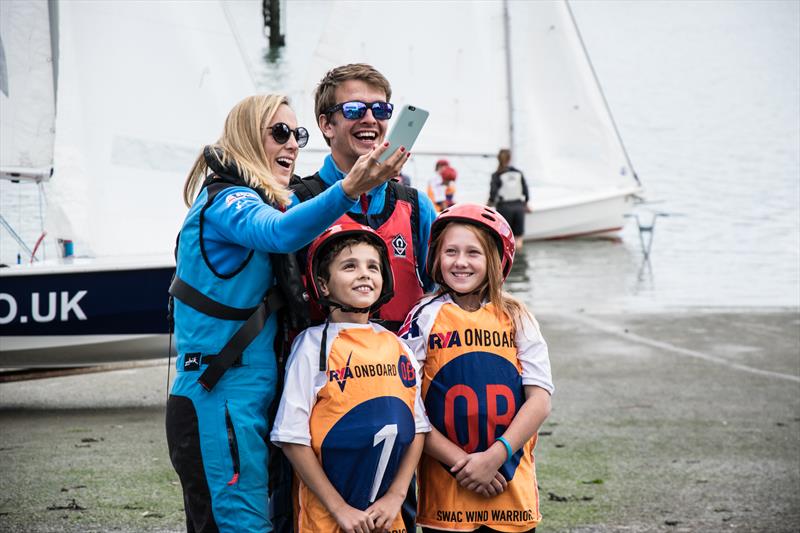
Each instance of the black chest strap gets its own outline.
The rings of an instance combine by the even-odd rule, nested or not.
[[[295,194],[301,203],[319,195],[327,189],[327,185],[321,178],[317,172],[314,175],[302,178],[294,175],[290,180],[289,187]]]
[[[208,392],[212,390],[224,373],[240,359],[243,352],[264,328],[269,315],[286,305],[282,292],[274,287],[269,290],[264,298],[257,306],[249,308],[237,308],[225,305],[210,298],[184,281],[176,275],[169,289],[170,295],[196,310],[209,316],[224,320],[244,320],[244,323],[229,340],[197,380]]]

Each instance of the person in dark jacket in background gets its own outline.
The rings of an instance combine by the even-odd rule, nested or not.
[[[500,214],[506,219],[511,227],[515,237],[517,251],[522,250],[525,227],[525,215],[531,211],[528,205],[529,197],[529,190],[524,176],[521,171],[510,165],[511,157],[511,151],[507,149],[502,149],[497,153],[498,167],[491,177],[490,192],[488,205],[495,207]]]

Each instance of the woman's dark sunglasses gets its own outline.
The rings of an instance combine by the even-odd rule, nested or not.
[[[293,130],[286,124],[281,122],[275,124],[270,128],[272,137],[278,144],[284,144],[288,142],[291,135],[294,134],[296,140],[299,148],[306,147],[309,137],[308,131],[304,127],[299,127]]]
[[[349,120],[356,120],[364,117],[368,108],[372,110],[373,117],[377,120],[387,120],[391,118],[393,110],[393,103],[377,101],[371,103],[367,103],[360,101],[349,101],[341,103],[335,105],[326,110],[325,114],[329,115],[341,110],[344,117]]]

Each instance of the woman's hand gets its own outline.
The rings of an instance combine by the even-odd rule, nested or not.
[[[458,461],[451,469],[460,485],[465,488],[476,492],[483,487],[488,493],[488,487],[491,486],[500,467],[506,460],[506,450],[502,444],[495,443],[485,451],[470,454]]]
[[[362,511],[348,505],[339,507],[336,512],[332,513],[334,518],[341,529],[347,533],[369,533],[373,531],[375,525],[372,519],[366,511]]]
[[[389,531],[395,519],[399,515],[405,496],[388,492],[384,496],[378,499],[370,506],[365,510],[373,520],[375,527],[375,531],[381,533]]]
[[[410,155],[402,146],[396,150],[385,142],[381,146],[376,145],[370,152],[359,157],[355,164],[342,182],[343,191],[351,198],[356,198],[398,175],[404,164]],[[381,163],[377,159],[387,150],[395,150],[386,160]]]

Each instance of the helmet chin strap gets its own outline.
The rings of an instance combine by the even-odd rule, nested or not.
[[[319,369],[322,373],[327,370],[327,333],[330,322],[330,312],[326,318],[324,327],[322,333],[320,346],[319,365]],[[325,297],[318,299],[319,304],[325,306],[332,308],[336,308],[347,313],[368,313],[372,311],[372,306],[364,308],[357,308],[340,304]]]
[[[384,294],[377,299],[371,306],[360,308],[345,305],[334,301],[325,296],[317,299],[318,303],[322,306],[326,306],[332,309],[338,309],[346,313],[369,313],[380,308],[386,298],[390,298],[392,294]],[[330,311],[325,320],[325,324],[322,332],[319,359],[319,369],[322,373],[327,370],[327,337],[328,327],[330,323]]]
[[[360,308],[344,305],[326,298],[321,298],[317,301],[322,305],[327,306],[333,308],[335,308],[347,313],[368,313],[372,311],[372,306]]]
[[[479,289],[474,290],[469,292],[459,292],[452,289],[448,287],[446,287],[446,292],[453,294],[460,297],[470,296],[473,295],[478,294],[483,291]]]
[[[469,292],[460,292],[453,289],[444,283],[443,282],[438,284],[443,288],[445,293],[452,295],[455,295],[461,297],[469,296],[479,294],[485,290],[485,284]]]

